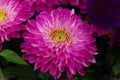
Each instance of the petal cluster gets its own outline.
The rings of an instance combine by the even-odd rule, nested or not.
[[[29,23],[26,27],[27,31],[23,33],[23,35],[25,42],[21,44],[22,52],[24,52],[23,58],[24,60],[28,60],[31,63],[35,63],[34,70],[39,69],[42,71],[40,72],[45,72],[50,71],[50,74],[55,77],[54,78],[55,80],[59,78],[60,78],[61,75],[65,70],[69,80],[73,80],[73,75],[76,75],[77,71],[80,75],[84,75],[85,73],[83,68],[85,68],[82,66],[89,67],[90,65],[90,63],[94,63],[96,62],[93,55],[97,54],[96,49],[95,43],[95,39],[92,36],[92,32],[93,31],[89,30],[89,25],[87,22],[83,22],[81,19],[81,17],[75,14],[73,10],[58,8],[58,9],[47,12],[46,11],[42,12],[38,15],[37,14],[36,20],[29,20]],[[51,35],[52,33],[52,37]]]
[[[0,0],[0,43],[1,45],[4,41],[4,39],[8,41],[11,39],[9,38],[14,38],[12,37],[18,38],[20,37],[19,33],[16,31],[19,31],[23,29],[23,26],[20,24],[25,21],[33,15],[33,11],[32,13],[30,5],[25,1],[19,0]],[[1,49],[3,47],[1,46],[0,46]]]

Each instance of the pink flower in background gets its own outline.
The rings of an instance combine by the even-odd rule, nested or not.
[[[87,1],[89,0],[69,0],[70,5],[76,6],[76,7],[81,9],[80,13],[81,12],[82,13],[86,13],[86,9]]]
[[[88,0],[81,0],[79,6],[80,10],[81,8],[81,13],[84,13],[82,14],[87,13],[86,7],[87,9],[87,4]]]
[[[26,3],[28,2],[17,0],[0,0],[0,42],[1,46],[0,44],[0,49],[2,48],[2,44],[4,41],[4,39],[8,41],[11,39],[9,38],[14,38],[12,37],[18,38],[20,37],[19,33],[16,31],[19,31],[24,28],[23,27],[21,24],[23,22],[27,20],[27,19],[34,13],[30,12],[30,6]]]
[[[85,73],[83,67],[83,66],[88,67],[90,66],[90,63],[96,63],[96,62],[93,55],[97,54],[96,49],[95,43],[95,39],[92,37],[92,33],[90,29],[89,31],[90,24],[89,26],[87,22],[83,22],[80,17],[75,14],[73,10],[58,8],[58,9],[50,11],[51,12],[41,12],[36,18],[36,20],[29,20],[29,24],[26,25],[27,32],[23,33],[23,35],[25,42],[21,44],[22,52],[24,52],[23,58],[24,60],[28,60],[31,63],[35,63],[34,70],[39,69],[40,67],[41,72],[45,72],[50,71],[50,74],[55,77],[54,78],[55,80],[59,78],[60,78],[61,75],[65,70],[69,80],[73,80],[73,75],[76,75],[77,71],[81,76],[85,75]]]
[[[89,0],[58,0],[59,2],[60,3],[65,5],[69,5],[68,4],[73,6],[77,6],[76,7],[81,9],[80,13],[84,14],[85,12],[86,14],[86,9],[87,1]]]
[[[39,12],[41,10],[47,10],[55,8],[53,7],[55,6],[65,5],[63,6],[67,5],[65,6],[69,5],[74,6],[81,9],[80,12],[80,13],[84,13],[82,14],[86,13],[86,5],[88,0],[32,0],[33,4],[34,2],[34,6],[37,12],[38,11]],[[27,1],[32,2],[28,0],[27,0]]]
[[[90,27],[91,31],[92,31],[97,34],[98,37],[100,37],[106,34],[107,32],[107,30],[103,29],[102,29],[98,27],[93,24],[92,23]]]
[[[54,7],[52,6],[56,6],[60,5],[59,1],[57,0],[32,0],[33,4],[34,2],[33,6],[35,10],[39,12],[39,11],[44,10],[49,10],[50,8],[50,10]],[[31,1],[27,0],[28,1],[31,3]]]
[[[112,45],[117,41],[117,37],[115,33],[115,30],[112,30],[107,34],[109,39],[110,39],[110,44],[112,44]]]
[[[110,31],[103,29],[102,29],[98,27],[93,24],[91,24],[90,29],[92,32],[96,33],[98,37],[100,37],[104,35],[108,35],[107,36],[110,40],[110,44],[114,44],[114,43],[116,40],[115,30],[108,30]]]

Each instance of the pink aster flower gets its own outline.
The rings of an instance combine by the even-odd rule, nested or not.
[[[0,49],[2,48],[2,44],[4,41],[4,39],[8,41],[11,39],[9,38],[14,38],[12,37],[18,38],[20,37],[19,33],[17,31],[21,30],[22,28],[23,30],[23,26],[21,26],[21,23],[27,20],[27,19],[34,13],[30,12],[30,7],[27,3],[27,2],[19,0],[0,0],[0,42],[1,46],[0,44]]]
[[[28,23],[26,27],[27,31],[23,35],[25,42],[21,44],[22,52],[24,52],[23,58],[24,60],[28,60],[31,63],[35,63],[34,70],[39,69],[42,71],[40,72],[46,72],[49,70],[51,75],[54,76],[54,79],[57,80],[65,70],[69,79],[69,80],[73,80],[73,75],[76,75],[77,71],[82,77],[85,73],[83,67],[83,66],[88,67],[90,66],[90,63],[94,63],[96,62],[93,55],[97,54],[96,49],[95,43],[95,39],[92,37],[92,33],[89,29],[89,27],[88,23],[82,21],[80,17],[75,14],[73,10],[58,8],[58,9],[50,11],[51,12],[41,12],[36,18],[36,20],[29,20],[29,25]]]

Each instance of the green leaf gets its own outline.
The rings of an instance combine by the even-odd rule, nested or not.
[[[74,77],[74,80],[78,80],[77,77]]]
[[[34,70],[28,65],[29,66],[23,65],[17,65],[15,66],[10,66],[4,69],[3,72],[4,73],[6,78],[18,78],[22,80],[36,80],[37,76],[37,72],[36,71],[32,71]]]
[[[4,77],[1,67],[0,70],[0,78],[4,78]]]
[[[29,65],[23,60],[22,59],[16,52],[15,52],[11,50],[5,49],[1,52],[0,51],[0,56],[1,56],[6,60],[9,62],[23,65]]]
[[[53,77],[48,73],[50,72],[44,73],[39,72],[38,77],[42,79],[43,80],[53,80]]]
[[[120,63],[117,63],[117,64],[113,66],[112,70],[116,76],[117,75],[120,73]]]

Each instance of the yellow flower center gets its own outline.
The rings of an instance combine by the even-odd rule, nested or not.
[[[62,28],[57,28],[51,32],[50,35],[51,39],[57,41],[59,43],[66,41],[69,41],[70,40],[70,36],[67,30],[66,30]]]
[[[1,8],[0,10],[0,21],[4,20],[6,16],[6,14]]]

